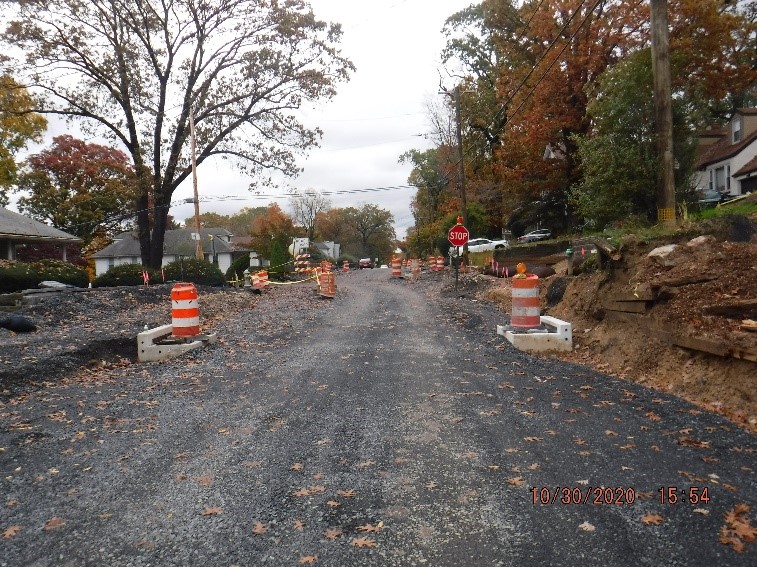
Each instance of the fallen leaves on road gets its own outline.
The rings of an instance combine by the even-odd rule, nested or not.
[[[201,513],[202,516],[212,516],[220,514],[223,510],[222,507],[215,506],[211,507],[205,507]]]
[[[342,505],[337,501],[331,500],[327,501],[325,504],[331,508],[336,508]]]
[[[16,536],[21,530],[21,526],[16,525],[12,525],[5,529],[2,533],[3,539],[10,539]]]
[[[375,548],[377,544],[375,540],[366,536],[361,537],[353,539],[351,543],[354,546],[360,548]]]
[[[506,479],[507,483],[513,486],[517,486],[518,487],[523,485],[525,481],[523,477],[517,476],[519,477],[514,477]]]
[[[742,502],[724,514],[725,525],[721,527],[719,542],[730,547],[737,552],[742,554],[745,550],[745,543],[753,543],[757,538],[757,528],[751,526],[748,515],[751,510],[750,506]]]
[[[379,521],[376,525],[368,524],[363,525],[356,528],[357,531],[362,532],[372,532],[377,533],[381,530],[383,526],[383,522]]]
[[[710,448],[710,442],[697,440],[689,437],[682,437],[678,439],[678,444],[687,447],[695,448],[706,449]]]
[[[60,517],[54,516],[48,520],[45,524],[43,529],[47,531],[51,531],[52,530],[57,529],[65,525],[65,521]]]
[[[659,525],[663,522],[664,518],[659,514],[647,513],[642,518],[642,522],[647,525]]]
[[[304,522],[298,519],[295,519],[293,523],[293,528],[297,530],[301,531],[303,530],[305,526]]]
[[[199,486],[204,487],[210,487],[213,483],[213,477],[210,475],[202,475],[196,479],[196,482]]]
[[[253,524],[252,530],[251,528],[252,533],[256,534],[257,535],[263,535],[267,533],[268,529],[267,525],[259,521],[258,521]]]
[[[301,557],[298,563],[301,565],[307,564],[311,564],[318,560],[318,556],[316,555],[308,555],[310,556],[305,556]]]
[[[353,497],[357,494],[355,490],[353,489],[349,489],[347,490],[338,490],[336,491],[337,495],[349,498]]]
[[[587,521],[584,522],[578,526],[581,530],[589,532],[592,532],[596,530],[595,526],[590,523]]]
[[[324,537],[329,540],[332,541],[343,535],[343,531],[341,529],[335,528],[328,528],[324,533]]]

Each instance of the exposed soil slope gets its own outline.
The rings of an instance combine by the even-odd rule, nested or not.
[[[742,320],[757,319],[754,313],[757,296],[757,240],[753,237],[748,242],[731,242],[732,231],[696,238],[684,233],[674,243],[678,245],[665,259],[656,260],[648,254],[661,243],[628,242],[621,248],[622,259],[614,263],[611,269],[570,277],[565,276],[567,263],[555,265],[557,274],[542,281],[542,303],[546,313],[571,322],[573,326],[574,351],[563,358],[590,365],[605,372],[677,395],[699,405],[719,412],[752,431],[757,431],[757,399],[755,395],[757,363],[729,356],[719,356],[694,348],[683,348],[679,343],[703,344],[707,348],[720,345],[724,351],[731,349],[739,356],[757,350],[757,332],[742,329]],[[485,295],[510,309],[509,284],[508,280],[495,280],[494,287]],[[618,304],[617,299],[639,300],[624,305],[638,306],[644,313],[625,313],[606,308]],[[662,339],[668,336],[680,338],[678,346]],[[735,226],[743,238],[743,227]],[[657,299],[644,302],[648,296]]]

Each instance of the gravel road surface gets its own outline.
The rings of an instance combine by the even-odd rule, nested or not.
[[[502,566],[757,565],[755,437],[678,399],[571,364],[518,352],[494,332],[506,316],[489,303],[474,300],[465,282],[455,291],[450,274],[424,274],[419,282],[391,279],[388,269],[339,274],[336,300],[319,298],[312,283],[275,287],[246,309],[236,309],[213,322],[221,342],[169,362],[116,364],[97,370],[85,367],[66,376],[0,395],[0,566],[154,565]]]

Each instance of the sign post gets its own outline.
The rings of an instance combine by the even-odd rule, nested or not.
[[[456,225],[451,228],[448,233],[448,241],[455,247],[463,247],[468,242],[470,234],[467,228],[462,223],[462,217],[458,217]],[[455,287],[457,288],[459,269],[459,258],[460,254],[456,254],[457,258],[454,263],[455,273]]]

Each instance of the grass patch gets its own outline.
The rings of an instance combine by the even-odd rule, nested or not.
[[[691,216],[697,219],[703,220],[721,217],[727,215],[741,215],[748,216],[757,213],[757,204],[753,203],[736,203],[731,205],[727,204],[705,209]]]

